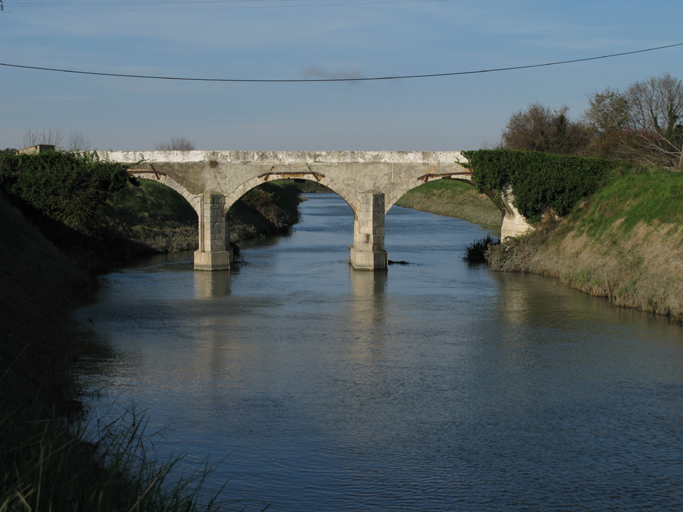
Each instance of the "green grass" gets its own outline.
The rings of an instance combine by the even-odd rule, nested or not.
[[[655,171],[647,174],[625,175],[617,177],[593,195],[587,203],[573,212],[569,220],[578,220],[578,230],[594,238],[598,238],[611,231],[621,238],[626,237],[638,223],[642,222],[648,225],[659,224],[683,224],[683,174],[677,173]],[[619,225],[613,229],[618,221]]]
[[[683,259],[683,174],[660,169],[639,167],[627,172],[609,176],[605,185],[579,203],[566,218],[558,221],[550,217],[537,225],[535,231],[517,238],[508,240],[488,253],[487,260],[493,270],[539,273],[557,277],[570,286],[594,296],[603,296],[617,305],[655,312],[679,320],[683,317],[683,277],[680,271],[680,263]]]
[[[440,180],[428,183],[411,190],[397,201],[396,205],[446,216],[460,218],[484,227],[493,228],[500,227],[502,223],[502,213],[490,198],[478,192],[472,185],[456,180]]]

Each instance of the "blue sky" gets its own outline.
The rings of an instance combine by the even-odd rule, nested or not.
[[[358,74],[365,77],[465,71],[560,61],[683,43],[683,1],[617,1],[504,1],[419,1],[343,0],[207,1],[3,0],[5,12],[0,15],[0,63],[105,72],[173,76],[264,79],[298,79],[317,74]],[[536,101],[552,107],[570,106],[569,115],[578,118],[587,106],[589,94],[610,87],[624,88],[635,81],[668,72],[683,80],[683,46],[662,51],[569,65],[467,76],[355,83],[244,84],[158,81],[61,74],[0,66],[0,147],[19,147],[27,129],[58,128],[65,134],[80,129],[98,149],[135,150],[152,149],[158,143],[183,134],[202,150],[473,150],[496,142],[510,115]]]

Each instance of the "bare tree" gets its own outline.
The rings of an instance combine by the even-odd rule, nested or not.
[[[512,115],[501,137],[501,146],[510,149],[520,149],[563,154],[575,154],[584,150],[590,141],[590,132],[583,123],[571,121],[567,115],[568,107],[564,106],[559,109],[553,110],[539,103],[532,103],[526,110],[518,112]]]
[[[196,150],[196,145],[184,136],[180,136],[171,138],[169,142],[162,142],[156,145],[155,149],[159,151],[181,151]]]
[[[80,130],[76,129],[69,133],[67,150],[72,151],[88,151],[91,146],[91,142]]]
[[[599,135],[623,129],[629,125],[629,104],[624,94],[620,93],[618,89],[613,90],[608,87],[605,91],[598,93],[589,98],[589,109],[584,113],[585,122]]]
[[[672,77],[668,72],[660,76],[651,78],[643,82],[634,82],[627,90],[625,94],[629,105],[629,136],[634,149],[642,159],[654,164],[671,166],[679,170],[683,170],[683,81]]]
[[[28,147],[42,144],[59,146],[63,140],[63,136],[60,129],[46,128],[48,129],[43,128],[42,131],[38,130],[29,130],[25,132],[22,140],[24,147]]]
[[[631,84],[624,93],[609,88],[601,93],[597,93],[589,99],[590,107],[584,115],[596,135],[590,151],[600,156],[671,167],[683,171],[683,82],[666,74]]]
[[[617,89],[606,88],[603,92],[596,92],[589,99],[589,107],[584,114],[584,121],[590,129],[593,135],[593,139],[587,151],[591,154],[598,157],[626,160],[630,161],[634,160],[631,139],[627,133],[630,120],[630,113],[629,104],[626,96]]]

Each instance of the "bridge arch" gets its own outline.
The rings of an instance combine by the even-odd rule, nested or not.
[[[192,194],[182,185],[165,174],[152,170],[136,168],[138,169],[128,169],[128,173],[139,179],[149,180],[164,184],[177,192],[188,201],[198,215],[200,215],[201,203],[201,196]]]
[[[428,174],[421,176],[399,188],[393,191],[390,199],[386,205],[386,214],[393,207],[398,200],[411,190],[431,182],[445,180],[458,181],[469,185],[476,188],[477,184],[473,180],[470,172],[457,172],[459,173],[439,174]],[[495,205],[500,210],[503,217],[513,215],[515,213],[502,195],[497,195],[495,192],[482,187],[484,193]]]
[[[338,195],[351,207],[355,215],[355,197],[350,193],[345,188],[323,174],[314,172],[306,173],[273,172],[260,175],[249,180],[239,185],[225,198],[224,213],[227,214],[229,210],[237,201],[251,190],[265,183],[282,180],[301,180],[314,182],[323,185]]]

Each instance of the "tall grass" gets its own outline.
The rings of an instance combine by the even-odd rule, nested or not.
[[[207,463],[188,475],[173,477],[173,470],[182,457],[173,457],[165,461],[158,461],[153,450],[153,436],[147,432],[147,417],[131,409],[112,421],[99,427],[96,433],[88,433],[82,428],[70,428],[64,419],[56,416],[40,419],[41,415],[27,407],[8,407],[2,403],[0,422],[0,512],[19,510],[43,511],[79,510],[97,512],[122,511],[174,511],[219,510],[215,497],[204,497],[201,487],[211,470]]]

